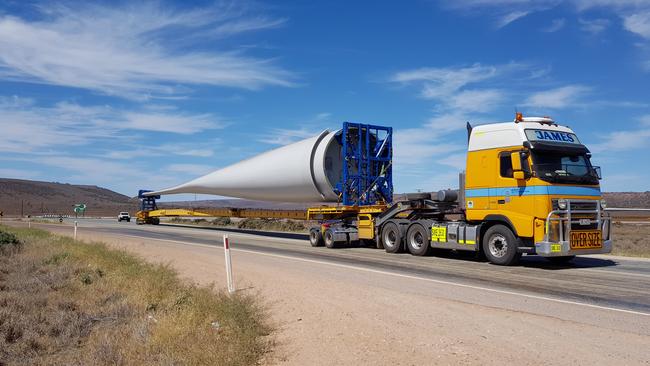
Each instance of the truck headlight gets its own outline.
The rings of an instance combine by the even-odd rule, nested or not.
[[[605,199],[601,199],[600,201],[600,205],[601,209],[606,209],[607,207],[607,203]]]
[[[565,199],[560,199],[556,202],[558,203],[558,208],[562,210],[565,210],[567,208],[568,204],[567,200]]]

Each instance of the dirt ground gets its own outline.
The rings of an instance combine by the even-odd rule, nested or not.
[[[612,226],[612,232],[614,243],[612,255],[645,257],[650,258],[650,225],[646,224],[637,224],[617,223],[615,222]]]

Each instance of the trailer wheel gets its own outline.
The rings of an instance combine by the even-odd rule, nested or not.
[[[310,233],[309,237],[310,243],[312,247],[320,247],[324,245],[323,238],[321,234],[320,229],[315,228],[311,228],[313,229],[310,229]]]
[[[410,226],[407,232],[406,239],[406,245],[409,251],[412,255],[423,256],[429,254],[430,242],[429,235],[426,229],[422,225],[418,224],[415,224]]]
[[[398,225],[392,222],[388,222],[383,226],[381,238],[385,250],[389,253],[397,253],[401,251],[402,247],[401,242],[402,242],[401,233],[399,229]]]
[[[323,236],[324,243],[326,247],[331,249],[336,247],[336,242],[334,239],[334,234],[332,230],[328,228],[324,233]]]
[[[498,224],[488,229],[484,236],[483,245],[483,250],[487,258],[491,263],[499,265],[514,265],[520,258],[522,253],[517,253],[517,249],[519,241],[508,227]]]

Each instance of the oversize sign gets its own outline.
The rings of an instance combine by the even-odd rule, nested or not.
[[[577,144],[581,144],[575,134],[567,132],[555,131],[532,129],[528,129],[525,131],[527,139],[530,141],[551,142],[556,143]]]

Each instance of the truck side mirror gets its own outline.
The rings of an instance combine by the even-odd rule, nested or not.
[[[526,178],[526,175],[522,167],[522,157],[520,152],[512,152],[510,155],[513,173],[513,178],[517,180],[522,180]]]
[[[510,155],[513,172],[522,171],[521,160],[521,158],[519,152],[512,152]]]

